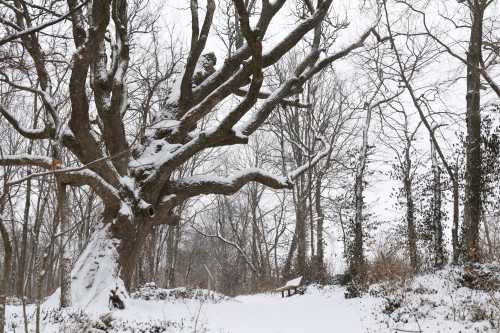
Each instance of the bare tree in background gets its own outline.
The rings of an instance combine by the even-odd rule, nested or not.
[[[481,251],[478,247],[480,222],[482,209],[481,196],[481,180],[482,176],[481,161],[481,76],[485,79],[494,92],[499,96],[500,90],[488,70],[495,64],[498,54],[488,36],[485,44],[485,35],[483,29],[485,14],[488,7],[493,4],[494,0],[468,0],[459,2],[454,6],[466,6],[470,21],[466,25],[458,24],[452,18],[442,17],[447,23],[452,22],[455,27],[459,26],[468,30],[469,38],[463,45],[467,50],[464,55],[455,47],[432,31],[427,23],[425,9],[416,8],[410,2],[400,1],[421,17],[425,33],[444,49],[447,53],[466,67],[467,74],[466,79],[467,88],[466,95],[466,123],[467,129],[465,187],[464,218],[462,229],[461,253],[464,261],[469,262],[479,261]],[[455,234],[453,243],[454,251],[454,261],[458,260],[458,234]],[[483,56],[483,48],[489,53],[487,62]]]
[[[418,62],[422,62],[421,56],[425,54],[420,49],[420,56],[414,58],[418,60],[406,65],[403,52],[396,41],[396,35],[387,8],[387,2],[384,2],[384,8],[386,20],[386,26],[391,44],[391,49],[394,54],[396,62],[395,67],[401,79],[401,83],[407,91],[416,110],[423,124],[429,133],[433,146],[441,161],[452,183],[453,205],[452,245],[453,251],[453,262],[457,263],[459,258],[460,250],[460,245],[458,232],[460,215],[459,208],[460,199],[459,186],[459,175],[457,171],[446,156],[432,126],[432,122],[429,115],[425,112],[428,108],[428,104],[425,104],[425,94],[418,96],[418,92],[411,78],[416,72]],[[424,17],[423,24],[427,33],[434,40],[426,24],[424,13],[417,10],[408,3],[404,1],[399,1]],[[405,37],[411,39],[420,36],[417,32],[414,36],[410,37],[410,32]],[[410,51],[410,57],[413,56],[414,49]],[[412,43],[406,45],[416,45],[416,41]],[[423,46],[429,43],[424,41]]]

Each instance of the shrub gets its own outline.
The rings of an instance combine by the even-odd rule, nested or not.
[[[404,260],[395,254],[381,250],[379,250],[371,263],[369,263],[367,269],[368,284],[391,282],[404,282],[413,276],[413,271]]]

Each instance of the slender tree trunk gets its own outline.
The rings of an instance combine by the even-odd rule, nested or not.
[[[46,284],[46,290],[51,292],[60,285],[59,281],[57,278],[57,271],[56,267],[57,263],[59,257],[56,252],[56,238],[59,228],[59,219],[58,214],[55,214],[52,219],[52,225],[49,244],[47,251],[47,270],[45,282]],[[58,208],[54,208],[57,210]],[[57,194],[57,188],[56,191]]]
[[[170,226],[168,231],[167,242],[167,263],[168,267],[167,272],[167,288],[175,288],[175,275],[177,260],[177,251],[179,242],[180,228],[179,226]]]
[[[485,217],[484,219],[484,230],[486,242],[488,246],[488,259],[491,260],[494,258],[494,247],[491,238],[489,228],[489,222]]]
[[[60,305],[62,308],[71,306],[71,258],[69,246],[69,217],[68,202],[67,185],[58,182],[57,187],[59,227],[60,233],[60,256],[59,260],[60,268],[60,285],[61,289],[60,298]]]
[[[363,246],[363,232],[364,210],[364,175],[366,168],[368,153],[368,136],[372,113],[372,109],[368,102],[365,108],[366,110],[366,116],[362,131],[362,141],[357,168],[356,169],[354,192],[354,198],[355,214],[353,230],[353,242],[350,250],[351,254],[349,260],[349,268],[351,275],[354,280],[361,281],[365,279],[365,262]]]
[[[482,180],[481,159],[481,125],[480,102],[480,69],[482,38],[482,25],[484,10],[484,6],[483,1],[477,0],[473,0],[471,6],[472,24],[469,43],[469,48],[467,54],[467,92],[466,96],[467,106],[466,114],[467,126],[466,153],[465,190],[464,216],[463,233],[462,237],[463,239],[463,257],[464,261],[471,262],[479,261],[480,256],[478,240],[479,240],[479,227],[481,216],[481,184]]]
[[[26,192],[24,212],[23,221],[20,259],[18,265],[18,273],[16,281],[16,293],[19,297],[24,298],[25,294],[26,275],[27,261],[27,257],[29,220],[31,204],[31,197],[32,183],[29,178],[26,182]],[[33,123],[33,127],[36,128],[38,121],[38,104],[35,100],[34,107],[34,111],[35,113]],[[33,141],[30,139],[27,151],[28,154],[31,154],[33,150]],[[27,176],[31,175],[31,169],[29,166],[27,169]]]
[[[174,251],[172,259],[173,259],[171,267],[170,278],[170,282],[173,287],[177,286],[176,285],[176,274],[177,269],[178,255],[179,245],[181,237],[181,226],[179,225],[175,227],[175,234],[176,234],[173,251],[174,249]]]
[[[28,230],[29,224],[29,216],[31,204],[31,180],[27,180],[26,184],[25,205],[24,210],[22,232],[21,245],[21,249],[20,258],[17,267],[16,290],[16,295],[22,298],[25,294],[24,292],[25,280],[27,253]],[[28,169],[27,176],[32,172]]]
[[[308,195],[307,196],[308,200],[309,224],[309,229],[310,254],[311,258],[314,258],[316,254],[314,232],[315,232],[314,215],[313,211],[315,205],[313,201],[313,185],[312,187],[313,181],[312,170],[309,170],[308,174],[308,178],[307,183],[308,181],[307,191]]]
[[[318,282],[325,282],[326,274],[325,270],[324,257],[324,239],[323,235],[324,229],[323,225],[324,223],[324,215],[323,210],[321,204],[321,179],[323,175],[321,172],[316,179],[315,210],[316,208],[317,222],[316,226],[317,230],[317,234],[316,237],[317,243],[316,247],[317,251],[316,258],[316,278]]]
[[[297,249],[297,235],[296,230],[295,230],[289,250],[287,256],[283,269],[283,271],[282,275],[283,279],[288,279],[291,277],[292,273],[292,265],[293,259],[295,252]]]
[[[298,275],[304,276],[307,274],[306,255],[307,248],[306,231],[306,198],[302,196],[302,192],[298,199],[298,205],[296,209],[296,224],[297,246],[297,252],[296,265],[295,270]]]
[[[455,167],[454,176],[452,180],[453,194],[453,214],[452,237],[452,242],[453,260],[453,264],[458,264],[460,255],[460,242],[458,234],[459,226],[459,186],[457,176],[458,178],[458,163]]]
[[[404,180],[404,187],[406,199],[406,206],[407,234],[408,249],[410,260],[410,264],[412,269],[416,272],[419,268],[419,264],[417,248],[417,237],[415,225],[415,211],[412,190],[412,182],[407,173]],[[409,173],[409,169],[405,171]]]
[[[362,220],[356,219],[355,220],[353,229],[354,237],[351,250],[352,254],[350,260],[350,270],[352,277],[356,280],[363,280],[365,277],[365,262],[363,246],[363,231]],[[359,209],[359,201],[355,208]],[[361,202],[362,205],[362,199]]]
[[[5,202],[8,191],[8,187],[4,185],[4,192],[1,199],[0,204],[0,232],[2,239],[4,250],[4,257],[3,270],[1,278],[0,289],[0,332],[5,332],[5,321],[6,303],[6,299],[10,277],[12,265],[12,246],[8,232],[3,220],[3,215],[5,206]]]
[[[444,254],[443,241],[442,218],[442,199],[441,176],[441,169],[438,164],[437,156],[433,142],[431,138],[431,156],[433,179],[432,215],[433,242],[434,252],[434,268],[441,268],[447,262]]]
[[[39,238],[41,226],[43,218],[43,214],[48,203],[49,195],[50,194],[46,194],[43,198],[41,205],[37,205],[37,212],[33,229],[33,234],[31,238],[31,252],[32,254],[30,260],[29,271],[28,269],[30,280],[32,281],[31,285],[33,290],[30,291],[30,297],[36,296],[35,289],[36,291],[37,277],[35,271],[35,266],[37,263],[39,244]],[[46,184],[44,179],[41,184]],[[40,188],[44,188],[44,185],[41,185]]]
[[[48,252],[44,251],[41,256],[37,259],[38,275],[36,279],[36,288],[37,292],[36,297],[36,318],[35,325],[36,333],[40,333],[41,315],[41,306],[43,299],[43,292],[44,280],[46,276],[46,273],[48,261]]]

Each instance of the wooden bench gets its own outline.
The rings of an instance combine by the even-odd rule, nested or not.
[[[287,293],[287,297],[289,297],[299,293],[299,294],[304,295],[304,291],[302,287],[301,289],[302,280],[302,276],[301,276],[289,281],[282,287],[276,289],[276,292],[281,292],[283,299],[285,296],[285,290]],[[293,290],[293,293],[290,292]]]

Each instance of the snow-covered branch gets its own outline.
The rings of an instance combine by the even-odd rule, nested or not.
[[[53,137],[54,133],[55,134],[53,129],[46,127],[43,129],[30,129],[23,126],[15,116],[11,113],[0,103],[0,112],[3,116],[17,132],[26,138],[33,140],[47,139]]]
[[[302,108],[306,109],[311,107],[311,105],[309,104],[304,104],[297,100],[284,99],[279,103],[282,105],[291,107]],[[272,93],[268,92],[264,92],[260,91],[258,95],[259,100],[260,99],[266,99],[270,97]],[[235,95],[243,97],[248,93],[246,90],[242,89],[238,89],[234,91]]]
[[[88,185],[111,207],[119,207],[120,197],[117,189],[96,173],[88,169],[93,165],[101,163],[105,160],[119,157],[117,156],[102,158],[79,167],[63,168],[59,168],[61,161],[43,156],[23,155],[6,155],[0,158],[0,166],[25,166],[25,165],[42,167],[50,170],[44,172],[32,173],[25,177],[11,181],[7,184],[11,186],[19,184],[31,179],[44,176],[53,175],[57,177],[62,183],[74,186],[79,186]]]
[[[309,169],[313,167],[320,161],[324,158],[331,154],[332,150],[332,145],[326,142],[326,140],[322,139],[323,142],[325,146],[318,154],[309,161],[301,166],[290,172],[289,171],[288,177],[292,180],[296,179],[298,177],[302,174]]]
[[[36,166],[48,169],[52,168],[53,164],[53,159],[43,156],[23,154],[24,155],[6,155],[0,156],[0,166]]]
[[[67,171],[58,175],[58,178],[64,183],[73,186],[82,186],[86,185],[90,186],[101,199],[105,202],[107,207],[111,209],[117,209],[120,207],[121,201],[119,193],[117,189],[107,182],[101,177],[96,173],[88,169],[82,169],[84,170],[72,171]]]
[[[165,194],[175,193],[182,196],[191,197],[206,194],[217,194],[230,195],[235,193],[245,185],[251,182],[257,182],[273,189],[290,189],[294,185],[285,177],[273,175],[263,170],[255,168],[251,168],[240,172],[232,176],[225,177],[215,176],[195,176],[171,182],[171,186],[169,186],[169,191]]]
[[[353,51],[362,47],[363,47],[366,40],[372,33],[374,29],[378,24],[378,20],[374,25],[370,27],[354,42],[347,46],[343,49],[331,55],[326,57],[313,66],[310,70],[305,73],[305,78],[306,80],[310,78],[316,74],[324,69],[332,63],[347,56]]]

